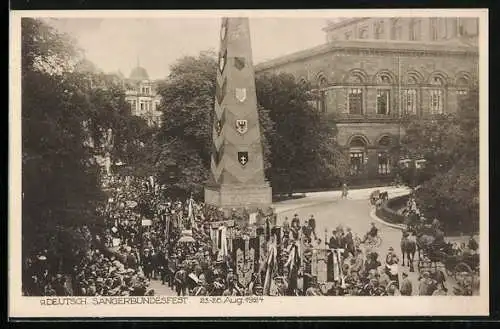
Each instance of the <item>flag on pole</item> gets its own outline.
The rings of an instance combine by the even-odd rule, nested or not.
[[[270,243],[268,249],[268,253],[266,274],[264,284],[264,295],[269,295],[271,290],[273,275],[275,273],[277,262],[276,258],[277,254],[277,249],[275,243]]]
[[[217,229],[216,238],[216,246],[219,253],[218,254],[219,261],[222,261],[228,254],[227,233],[227,228],[224,226],[222,226]]]
[[[188,209],[188,220],[190,220],[191,226],[193,229],[195,226],[194,216],[193,207],[193,201],[192,197],[189,198]]]
[[[344,274],[343,276],[342,267],[342,260],[341,256],[344,251],[344,249],[332,249],[331,260],[328,265],[330,265],[329,268],[328,272],[331,273],[331,279],[333,279],[328,281],[340,281],[343,285]]]

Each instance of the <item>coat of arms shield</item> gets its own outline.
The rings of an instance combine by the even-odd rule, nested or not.
[[[235,95],[236,99],[240,102],[244,102],[246,99],[246,88],[236,88],[235,91]]]
[[[220,135],[222,131],[222,124],[220,120],[217,120],[216,123],[215,127],[217,135],[220,136]]]
[[[226,54],[225,54],[221,56],[220,55],[219,62],[219,67],[221,72],[223,71],[226,63],[225,64],[226,58]]]
[[[243,166],[245,166],[248,162],[249,161],[248,152],[238,152],[237,154],[238,158],[238,162]]]
[[[239,119],[241,120],[236,120],[236,129],[238,132],[239,133],[243,135],[244,134],[248,131],[248,121],[243,119]]]

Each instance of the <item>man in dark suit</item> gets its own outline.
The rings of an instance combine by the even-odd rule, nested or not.
[[[346,228],[347,233],[344,235],[342,243],[344,249],[345,248],[346,249],[346,253],[350,253],[349,252],[353,255],[355,255],[355,249],[354,242],[351,230],[348,226],[348,228]]]
[[[332,236],[330,239],[328,245],[330,249],[337,249],[342,248],[342,242],[336,231],[335,230],[332,232]]]
[[[313,215],[311,215],[308,221],[308,225],[313,234],[315,239],[317,239],[316,230],[316,223],[315,219]]]

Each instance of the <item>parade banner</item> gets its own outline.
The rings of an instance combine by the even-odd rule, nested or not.
[[[342,254],[344,251],[344,249],[331,249],[331,252],[329,253],[327,265],[328,279],[329,282],[336,281],[343,281],[342,264]]]
[[[272,287],[272,283],[273,281],[272,279],[277,271],[277,251],[276,246],[274,243],[270,243],[268,247],[267,259],[266,266],[266,273],[264,283],[263,292],[264,290],[264,295],[269,295]]]
[[[250,215],[249,213],[249,225],[253,225],[257,223],[257,215],[259,214],[255,213],[251,213]]]
[[[259,245],[259,238],[250,238],[236,238],[232,240],[233,250],[233,258],[236,264],[236,272],[238,281],[243,287],[247,287],[250,282],[252,278],[252,274],[256,272],[257,267],[256,264],[259,259],[260,246]]]
[[[312,259],[311,264],[311,275],[317,277],[317,282],[329,282],[334,280],[329,280],[329,276],[328,273],[333,272],[331,263],[329,267],[329,259],[328,254],[329,256],[330,250],[328,249],[313,249]]]
[[[211,227],[217,229],[221,226],[232,227],[235,225],[235,221],[233,220],[226,220],[224,221],[220,221],[212,222],[210,223]]]
[[[224,257],[228,255],[227,231],[227,229],[225,226],[222,226],[218,228],[216,235],[216,247],[218,251],[218,259],[219,261],[224,260]]]

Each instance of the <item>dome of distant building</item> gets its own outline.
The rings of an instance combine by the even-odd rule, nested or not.
[[[138,66],[132,70],[132,71],[130,75],[130,79],[137,80],[148,80],[149,78],[149,76],[145,68]]]

